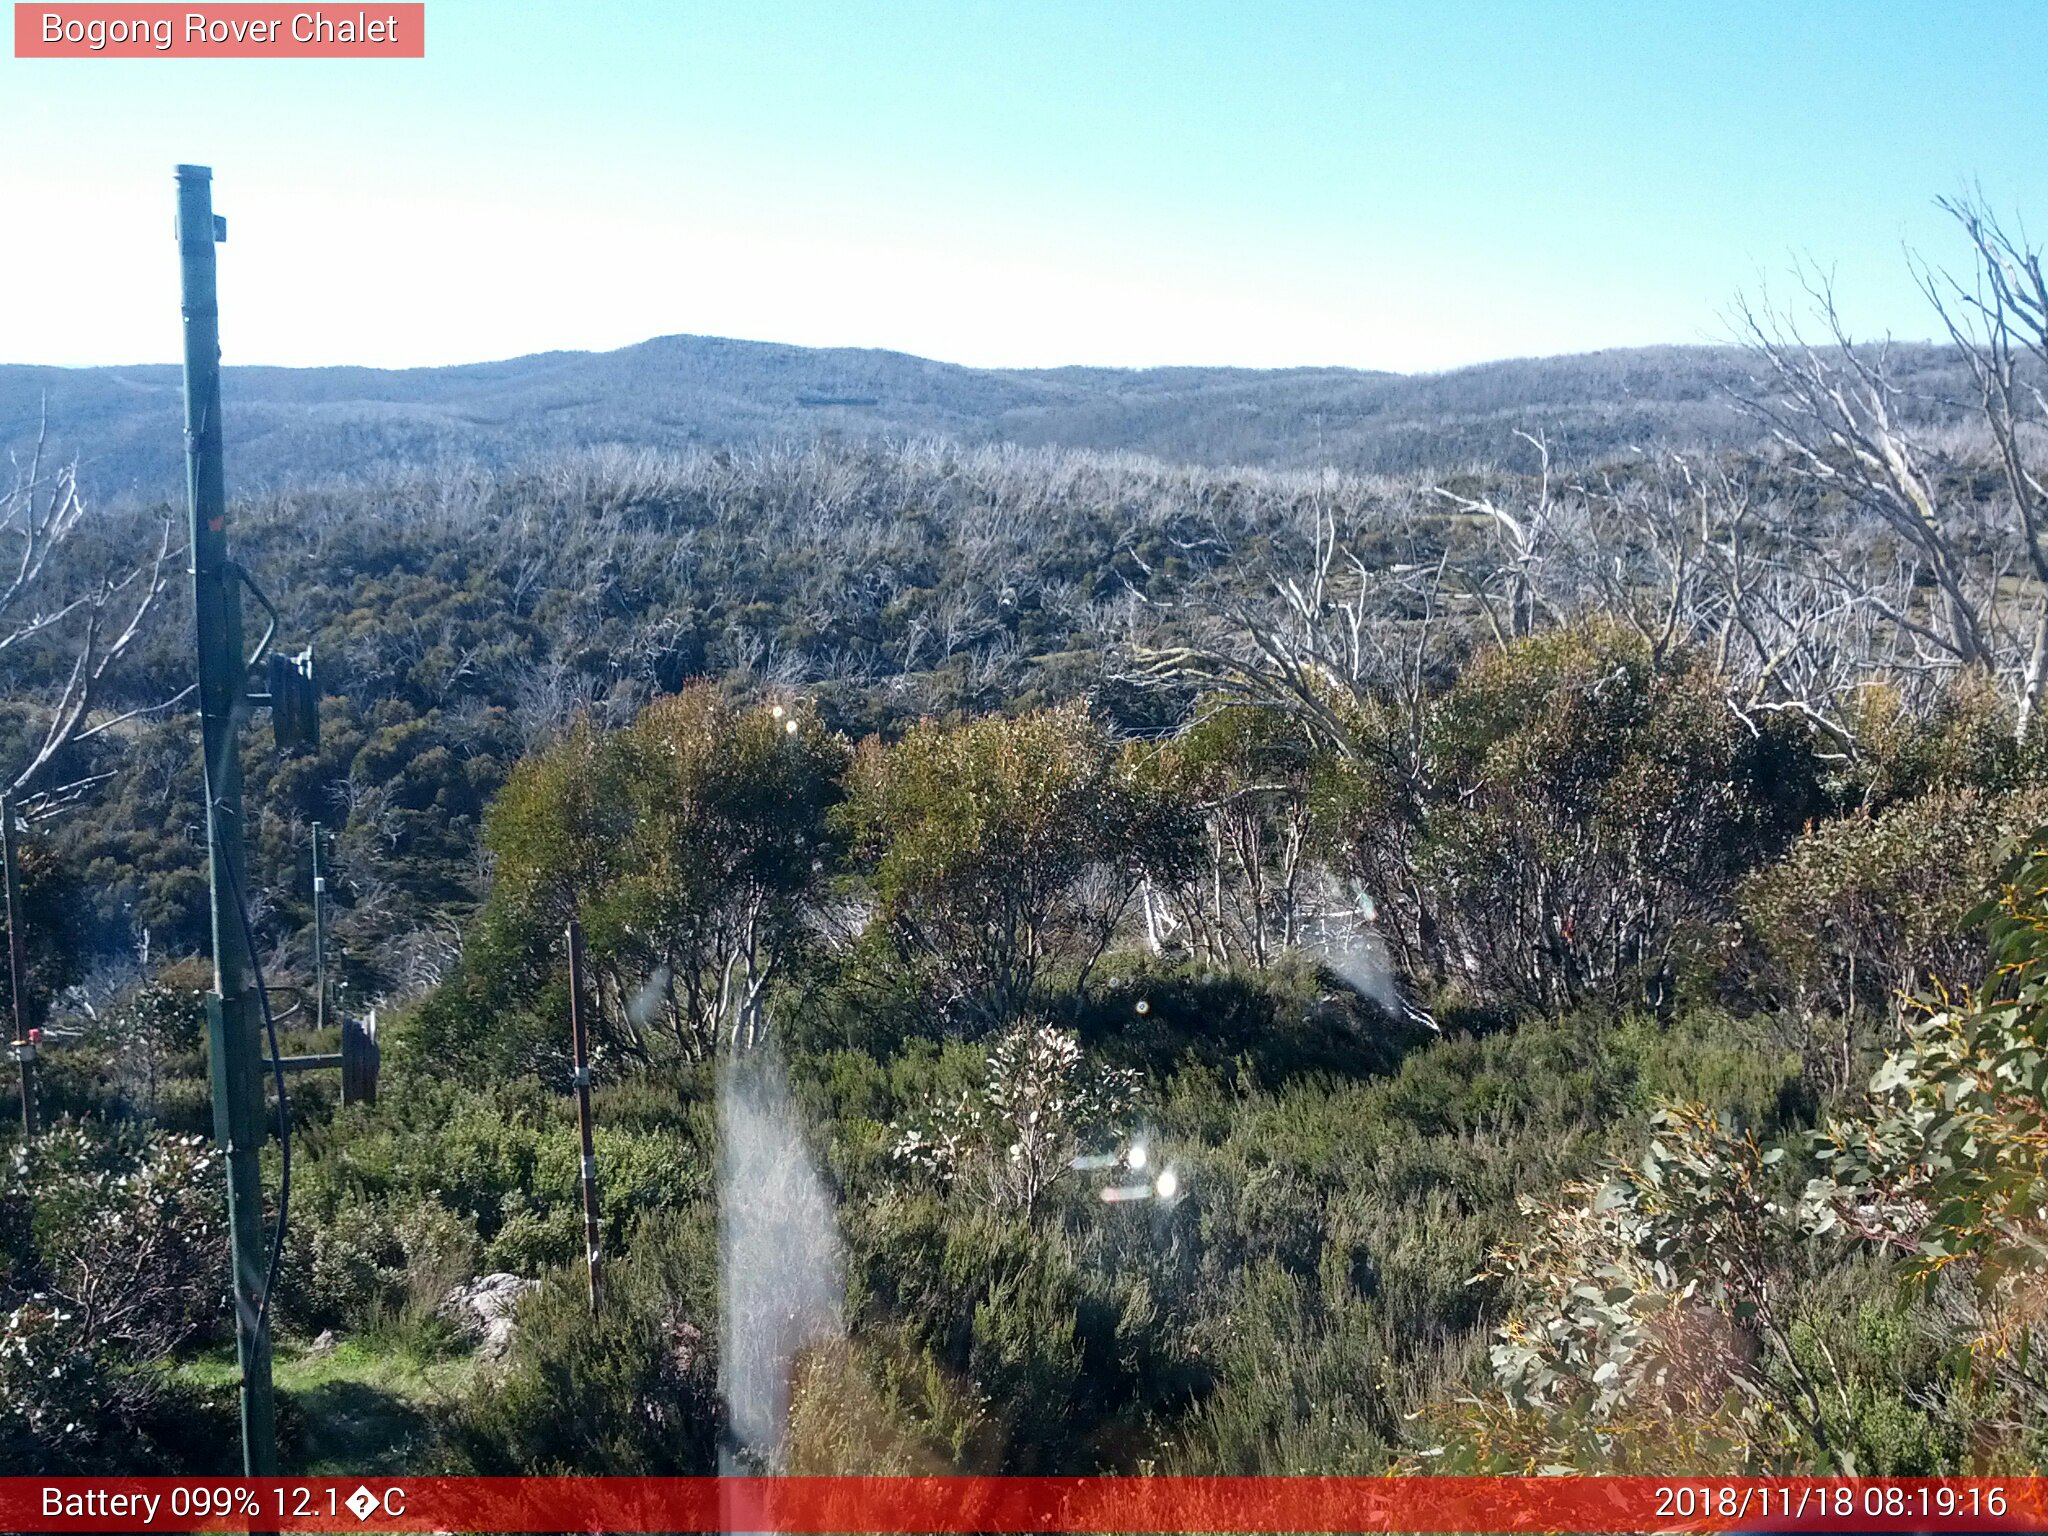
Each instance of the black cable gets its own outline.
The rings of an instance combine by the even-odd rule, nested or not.
[[[271,1008],[247,905],[234,871],[223,861],[224,882],[236,908],[253,982],[266,1032],[278,1103],[281,1172],[278,1207],[256,1328],[259,1338],[266,1331],[272,1299],[281,1270],[282,1248],[288,1219],[291,1185],[291,1118],[276,1021]]]

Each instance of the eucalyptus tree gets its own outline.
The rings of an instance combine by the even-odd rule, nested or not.
[[[513,1001],[531,1004],[560,976],[565,925],[579,919],[586,934],[600,1038],[641,1059],[667,1053],[694,1058],[759,1044],[770,1032],[769,991],[799,952],[810,910],[831,869],[829,814],[844,756],[843,744],[800,705],[778,702],[733,703],[707,682],[652,702],[631,726],[607,734],[586,722],[517,766],[486,819],[485,840],[495,860],[495,880],[469,971],[472,978],[512,979]]]
[[[847,822],[873,885],[877,931],[922,985],[942,1024],[976,1030],[1006,1026],[1024,1017],[1055,974],[1080,990],[1132,909],[1153,843],[1171,830],[1171,809],[1130,771],[1106,729],[1081,706],[1064,706],[1017,717],[981,716],[957,725],[921,720],[893,745],[871,738],[856,751],[849,776]]]

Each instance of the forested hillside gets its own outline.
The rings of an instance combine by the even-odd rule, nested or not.
[[[228,368],[223,381],[235,485],[265,489],[423,466],[516,468],[559,453],[600,445],[664,449],[779,446],[825,439],[899,441],[937,435],[959,441],[1135,452],[1179,463],[1391,472],[1515,463],[1518,430],[1547,434],[1561,460],[1582,463],[1636,449],[1696,449],[1754,444],[1758,430],[1729,404],[1753,373],[1739,349],[1667,347],[1490,364],[1437,375],[1406,376],[1341,369],[976,370],[883,351],[813,349],[678,335],[603,354],[554,353],[470,366],[413,370]],[[80,455],[85,483],[96,494],[171,495],[183,485],[179,370],[164,365],[72,370],[0,365],[0,447],[20,449],[35,435],[46,401],[58,451]],[[1938,421],[1970,388],[1953,355],[1923,346],[1895,358],[1910,415]]]
[[[1741,364],[1743,429],[1718,446],[1567,453],[1560,418],[1514,407],[1534,371],[1394,382],[1443,443],[1493,415],[1526,435],[1403,472],[1223,467],[1075,448],[931,440],[559,452],[517,412],[524,468],[412,467],[242,497],[231,535],[291,645],[313,643],[323,694],[318,752],[278,758],[266,725],[246,734],[252,917],[287,1051],[333,1048],[311,1030],[310,827],[326,825],[338,1006],[380,1015],[385,1065],[377,1103],[344,1106],[317,1074],[292,1083],[293,1190],[276,1303],[290,1468],[701,1473],[724,1463],[817,1472],[2014,1471],[2041,1466],[2048,917],[2048,620],[2038,259],[1965,219],[1987,283],[1941,367],[1959,404],[1927,401],[1928,358],[1813,345],[1761,323]],[[22,809],[30,1005],[45,1030],[39,1135],[15,1139],[0,1200],[0,1463],[11,1469],[217,1469],[233,1442],[221,1209],[202,1042],[208,910],[177,531],[143,498],[99,504],[40,468],[12,492],[1,528],[30,551],[1,606],[7,754]],[[587,945],[606,1297],[589,1316],[568,1048],[567,924]],[[1029,388],[1136,399],[1138,379],[977,375],[982,422],[1016,419]]]

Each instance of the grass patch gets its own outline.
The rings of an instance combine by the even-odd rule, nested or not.
[[[296,1343],[279,1342],[273,1358],[273,1378],[278,1396],[283,1471],[293,1475],[332,1476],[417,1470],[428,1448],[436,1415],[464,1392],[475,1375],[476,1362],[472,1356],[429,1355],[372,1339],[349,1339],[317,1354]],[[234,1386],[239,1374],[233,1349],[224,1347],[179,1364],[176,1375],[202,1388]]]

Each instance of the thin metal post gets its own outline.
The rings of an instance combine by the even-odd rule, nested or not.
[[[327,1021],[327,1002],[325,910],[326,883],[323,868],[322,847],[323,827],[316,821],[312,826],[312,864],[315,994],[315,1028],[325,1029]]]
[[[16,808],[11,794],[0,794],[0,864],[4,864],[4,894],[8,939],[13,1027],[12,1049],[19,1067],[24,1137],[33,1138],[38,1131],[36,1064],[37,1046],[29,1027],[25,944],[16,839]]]
[[[593,1316],[599,1311],[602,1297],[599,1206],[596,1179],[588,1026],[584,1006],[583,967],[583,939],[579,921],[572,920],[567,928],[572,1045],[582,1156],[581,1171],[590,1303]]]
[[[215,990],[207,999],[216,1135],[226,1154],[233,1295],[241,1377],[240,1404],[244,1475],[269,1476],[277,1469],[269,1331],[263,1307],[267,1260],[259,1154],[266,1128],[258,1004],[253,992],[254,957],[248,953],[242,917],[246,882],[239,734],[249,700],[239,572],[230,558],[226,533],[215,242],[225,234],[212,211],[210,167],[178,166],[178,240],[181,258],[187,472],[200,717],[209,840]]]

